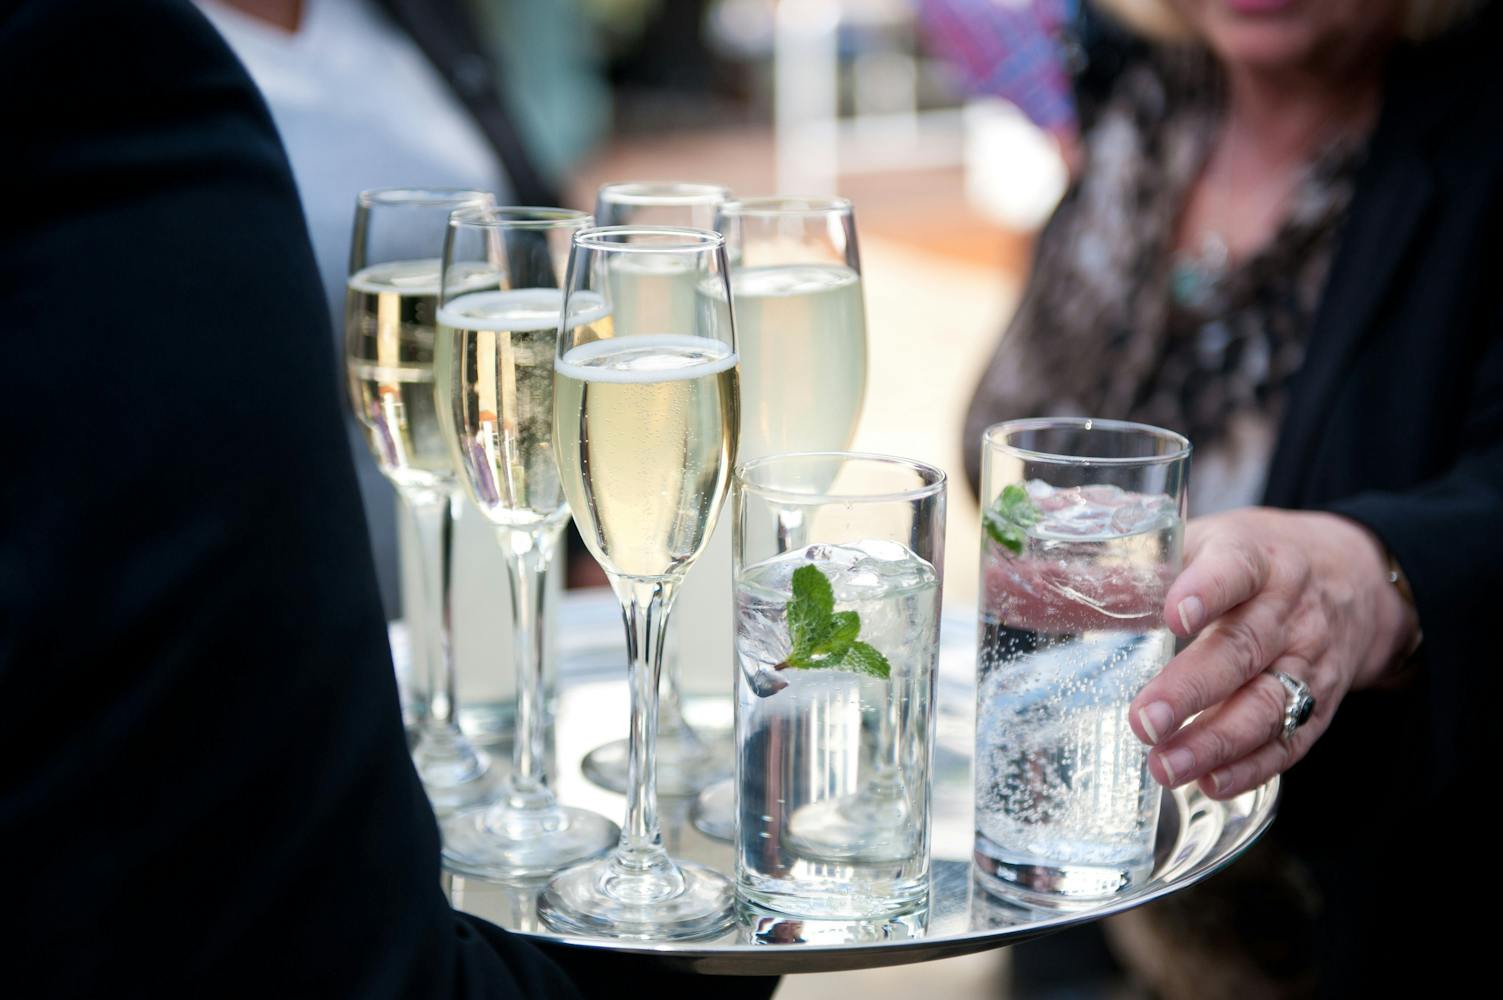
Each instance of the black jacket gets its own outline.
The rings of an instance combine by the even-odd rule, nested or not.
[[[0,758],[0,861],[7,869],[6,967],[45,995],[572,996],[560,970],[520,941],[479,930],[449,909],[439,889],[437,829],[405,750],[382,618],[327,346],[327,315],[292,180],[264,104],[222,41],[189,4],[167,0],[36,0],[0,6],[0,174],[10,195],[0,228],[1,423],[9,430],[0,496],[0,700],[13,718]]]
[[[1369,526],[1393,553],[1411,583],[1424,636],[1418,671],[1399,689],[1351,694],[1311,753],[1288,774],[1275,836],[1315,864],[1329,918],[1323,927],[1327,991],[1366,982],[1391,986],[1396,964],[1413,971],[1483,954],[1463,945],[1467,923],[1414,918],[1400,901],[1445,907],[1473,897],[1479,888],[1467,874],[1486,838],[1468,803],[1488,790],[1499,754],[1490,739],[1498,655],[1492,616],[1503,593],[1503,92],[1503,10],[1496,4],[1449,39],[1396,53],[1387,72],[1382,109],[1276,445],[1264,501],[1273,506],[1341,512]]]
[[[440,891],[438,829],[406,751],[386,636],[327,343],[327,315],[292,179],[264,103],[223,42],[186,0],[0,0],[0,425],[5,431],[0,487],[0,822],[5,915],[0,960],[12,996],[519,997],[621,996],[621,982],[669,996],[674,979],[610,957],[553,961],[525,941],[452,911]],[[766,995],[770,983],[730,981],[730,995]]]

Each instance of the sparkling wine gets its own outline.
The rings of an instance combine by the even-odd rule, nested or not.
[[[725,497],[735,457],[739,419],[737,355],[721,341],[688,336],[656,335],[604,339],[574,347],[557,363],[555,377],[555,445],[565,493],[586,544],[609,572],[623,576],[654,577],[681,573],[698,556]]]
[[[782,452],[843,450],[849,446],[861,412],[866,380],[866,332],[860,275],[842,265],[805,264],[747,268],[733,272],[732,285],[742,377],[742,415],[740,461]],[[701,294],[714,295],[721,286],[707,281]]]
[[[493,522],[503,526],[522,527],[563,518],[567,510],[554,456],[552,436],[555,350],[563,293],[550,287],[469,293],[450,300],[438,313],[439,332],[434,354],[435,392],[440,423],[471,500]],[[597,320],[604,311],[599,298],[576,294],[571,325]]]
[[[433,359],[439,267],[437,259],[380,263],[364,269],[348,278],[345,314],[346,358],[349,397],[382,472],[401,490],[444,491],[450,490],[455,472],[440,431],[433,393]]]

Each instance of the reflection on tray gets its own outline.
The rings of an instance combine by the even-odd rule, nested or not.
[[[924,936],[928,929],[930,909],[927,903],[914,912],[875,919],[845,920],[791,916],[757,908],[741,903],[737,917],[743,942],[756,945],[851,945],[910,940]]]

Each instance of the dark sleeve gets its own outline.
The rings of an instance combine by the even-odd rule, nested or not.
[[[1458,402],[1465,407],[1458,459],[1442,475],[1414,489],[1401,492],[1364,492],[1325,507],[1367,525],[1393,554],[1411,584],[1424,639],[1420,657],[1430,704],[1429,728],[1434,735],[1429,776],[1441,789],[1459,783],[1464,772],[1489,758],[1481,740],[1495,726],[1482,716],[1495,688],[1495,630],[1498,598],[1503,594],[1503,316],[1493,322],[1472,375],[1468,397]]]
[[[326,311],[291,177],[265,107],[226,47],[186,0],[35,0],[0,4],[0,176],[6,196],[0,228],[0,424],[7,432],[0,474],[0,700],[10,721],[0,757],[0,864],[5,865],[5,980],[38,996],[575,997],[559,968],[522,940],[459,918],[441,896],[436,826],[405,750],[385,633],[328,350]]]

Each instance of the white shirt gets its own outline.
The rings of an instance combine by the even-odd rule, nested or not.
[[[382,187],[471,187],[494,192],[504,204],[509,187],[494,152],[467,112],[417,46],[365,0],[304,0],[302,21],[294,34],[211,0],[197,0],[200,7],[228,41],[267,100],[293,169],[336,328],[341,315],[355,197],[363,189]]]

